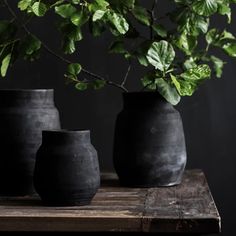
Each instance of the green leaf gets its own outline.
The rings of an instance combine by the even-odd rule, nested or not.
[[[194,59],[192,58],[194,57],[192,57],[188,58],[187,60],[185,60],[184,64],[184,68],[188,70],[189,69],[191,69],[197,66],[197,65]]]
[[[155,33],[163,38],[167,37],[167,31],[166,30],[162,25],[158,24],[154,24],[153,26],[152,24],[152,27]]]
[[[109,6],[109,2],[108,2],[105,0],[95,0],[95,1],[100,7],[104,9],[108,7]]]
[[[63,38],[62,47],[65,54],[71,54],[75,52],[75,42],[82,40],[83,36],[82,35],[81,28],[76,26],[67,20],[66,20],[59,25],[59,29],[61,32],[63,36]]]
[[[170,84],[165,80],[162,78],[158,79],[156,79],[155,82],[158,91],[167,101],[173,105],[177,105],[180,101],[181,98],[180,97],[175,87]]]
[[[204,64],[203,65],[199,65],[193,68],[186,71],[180,75],[181,76],[176,77],[172,75],[171,76],[172,83],[174,84],[178,92],[181,96],[191,96],[197,88],[204,80],[209,79],[211,75],[211,71],[208,65]]]
[[[32,10],[35,15],[40,17],[44,16],[47,10],[47,6],[43,3],[39,1],[40,2],[35,2],[32,6]]]
[[[129,11],[132,10],[135,6],[135,0],[109,0],[109,2],[112,8],[113,9],[117,12],[124,14],[126,14],[128,10]]]
[[[71,54],[75,52],[75,42],[74,40],[69,38],[65,38],[63,41],[62,46],[62,48],[65,54]]]
[[[126,48],[125,50],[124,42],[119,40],[114,42],[110,45],[109,50],[109,52],[112,53],[120,53],[122,54],[127,52]]]
[[[106,81],[102,80],[96,80],[91,82],[93,83],[91,84],[95,90],[101,89],[102,88],[106,85]]]
[[[176,88],[176,89],[181,96],[181,88],[180,84],[177,79],[176,76],[175,76],[171,74],[170,73],[170,77],[172,82]]]
[[[205,16],[210,16],[217,12],[218,7],[217,0],[195,0],[192,5],[192,8],[197,14]]]
[[[222,15],[226,15],[227,17],[228,23],[232,22],[231,21],[231,9],[229,5],[229,3],[222,3],[218,5],[218,13]]]
[[[6,76],[7,71],[10,64],[11,58],[11,53],[10,53],[6,55],[2,61],[1,67],[0,72],[1,70],[1,76],[4,77]]]
[[[151,46],[152,42],[148,40],[143,42],[139,45],[138,45],[137,49],[134,53],[134,55],[138,60],[140,64],[144,66],[148,66],[149,64],[149,62],[147,58],[147,53]]]
[[[155,73],[151,72],[150,72],[144,76],[141,80],[142,84],[144,87],[145,88],[152,90],[156,90],[157,88],[156,84],[155,86],[155,82],[157,75]]]
[[[76,76],[81,72],[82,68],[80,64],[78,63],[71,63],[70,65],[69,63],[67,70],[69,74]]]
[[[233,43],[228,43],[223,46],[223,50],[230,56],[232,57],[236,57],[236,42],[231,42]]]
[[[206,40],[208,44],[211,44],[215,41],[217,40],[215,39],[219,37],[219,33],[218,33],[217,29],[213,28],[215,29],[212,29],[209,31],[208,32],[206,35]]]
[[[179,28],[177,28],[180,33],[184,32],[188,32],[186,33],[193,36],[197,36],[201,33],[205,33],[204,34],[207,32],[209,25],[209,18],[197,14],[191,11],[186,7],[185,8],[179,7],[181,8],[178,8],[170,15],[173,22],[177,23],[178,27]]]
[[[183,51],[187,54],[185,55],[191,55],[194,49],[196,48],[197,44],[197,39],[196,37],[191,35],[186,35],[188,34],[184,33],[179,36],[177,41],[176,42],[177,47],[178,47]]]
[[[235,38],[233,34],[225,30],[224,31],[220,33],[218,30],[213,28],[206,34],[206,40],[208,44],[211,44],[218,47],[223,47],[226,43],[230,43],[235,41]]]
[[[140,6],[134,6],[133,10],[132,8],[132,13],[135,18],[141,23],[145,25],[150,26],[150,20],[151,22],[150,14],[148,13],[147,9],[144,8]]]
[[[213,67],[217,78],[221,78],[223,71],[224,62],[220,59],[218,57],[212,56],[210,57],[212,58],[210,58],[213,64]]]
[[[56,6],[55,8],[55,12],[59,15],[64,18],[68,18],[72,17],[72,15],[78,10],[75,7],[70,4],[62,4],[64,5]]]
[[[94,1],[88,5],[88,8],[90,12],[96,12],[98,10],[102,10],[106,11],[108,6],[109,6],[109,3],[107,1],[103,0],[96,0]]]
[[[90,19],[89,26],[90,31],[94,37],[97,37],[101,35],[106,29],[102,22],[98,21],[94,22],[91,20]]]
[[[82,10],[78,11],[73,14],[72,15],[70,19],[73,24],[80,27],[86,23],[89,19],[89,15],[87,11],[85,10]]]
[[[88,84],[84,82],[79,82],[75,84],[75,88],[78,90],[83,91],[87,89],[88,88]]]
[[[18,2],[18,8],[22,11],[26,10],[26,9],[32,5],[32,0],[22,0]]]
[[[93,15],[92,19],[94,22],[98,20],[102,19],[106,12],[107,11],[101,10],[97,10]]]
[[[200,81],[203,80],[210,78],[211,74],[211,71],[208,65],[204,64],[200,65],[198,65],[198,66],[188,70],[180,75],[180,77],[185,79],[188,80]]]
[[[198,35],[199,31],[200,32],[204,34],[207,33],[209,25],[209,19],[202,16],[196,15],[195,14],[190,23],[192,27],[190,31],[191,32],[195,35]],[[196,32],[198,33],[193,33]]]
[[[147,53],[147,59],[151,65],[152,64],[156,69],[158,69],[164,72],[165,71],[169,68],[175,57],[175,52],[171,44],[166,41],[162,40],[161,41],[152,43],[151,47],[150,48]]]
[[[20,44],[20,48],[21,54],[25,55],[27,57],[34,54],[37,51],[41,48],[41,41],[39,39],[32,35],[27,35],[25,39],[23,40],[21,46]]]
[[[125,34],[129,29],[129,25],[125,18],[120,14],[116,13],[112,11],[110,11],[107,13],[107,17],[110,22],[120,34]]]
[[[148,60],[146,56],[141,54],[139,54],[138,53],[137,58],[140,64],[147,67],[149,64]]]
[[[72,0],[72,3],[75,4],[79,4],[80,2],[80,0]]]

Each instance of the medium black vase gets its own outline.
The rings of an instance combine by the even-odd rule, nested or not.
[[[114,167],[119,177],[121,185],[135,187],[149,187],[170,186],[180,184],[186,163],[186,153],[184,133],[181,118],[179,112],[170,104],[163,99],[158,93],[150,92],[141,92],[137,93],[123,93],[124,106],[123,110],[119,113],[116,123],[114,145]]]
[[[58,131],[43,131],[43,139],[42,144],[37,153],[34,177],[34,182],[35,188],[42,200],[46,205],[53,206],[86,205],[90,203],[100,185],[100,174],[97,153],[90,141],[90,131],[72,131],[60,130]]]
[[[43,129],[56,129],[60,128],[59,114],[58,111],[54,105],[54,91],[51,89],[24,90],[18,89],[16,90],[0,90],[0,195],[17,196],[27,195],[33,193],[33,173],[35,162],[36,153],[41,143],[41,135]]]

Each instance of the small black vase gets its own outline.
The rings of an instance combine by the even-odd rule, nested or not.
[[[42,144],[37,153],[34,177],[34,185],[37,192],[45,204],[51,206],[61,206],[84,205],[89,204],[96,193],[100,185],[100,174],[97,153],[90,141],[90,131],[72,131],[61,130],[57,131],[43,131],[43,139]]]
[[[1,89],[0,92],[0,195],[9,196],[19,196],[32,194],[34,192],[33,185],[33,175],[36,153],[42,141],[42,129],[60,129],[60,123],[59,114],[54,104],[54,93],[53,89]]]
[[[141,92],[137,93],[123,93],[124,106],[123,110],[119,113],[116,123],[114,145],[114,167],[119,177],[121,185],[135,187],[149,187],[170,186],[180,184],[186,163],[186,153],[184,133],[181,118],[179,112],[170,104],[163,99],[158,93],[150,92]]]

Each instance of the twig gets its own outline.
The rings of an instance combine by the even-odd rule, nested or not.
[[[9,4],[7,0],[3,0],[4,2],[4,4],[7,8],[10,13],[14,18],[15,19],[17,19],[17,17],[14,11]]]
[[[14,43],[18,41],[20,41],[20,39],[17,39],[13,40],[5,44],[0,44],[0,47],[5,47]]]
[[[104,78],[101,76],[87,70],[82,68],[82,72],[96,79],[104,81],[108,85],[110,85],[118,88],[124,91],[124,92],[128,92],[128,91],[124,86],[123,84],[119,84]],[[68,64],[74,63],[73,62],[63,57],[55,52],[46,45],[43,41],[39,39],[41,42],[42,47],[49,53],[62,61]],[[4,3],[10,13],[14,18],[14,19],[18,19],[18,18],[14,11],[8,3],[7,0],[4,0]],[[21,26],[26,33],[35,36],[37,39],[38,37],[31,32],[30,31],[26,26],[27,25],[23,24]]]
[[[153,39],[153,24],[154,24],[156,20],[155,11],[157,4],[158,0],[154,0],[151,11],[151,15],[150,30],[150,39]]]
[[[131,61],[129,61],[129,65],[128,66],[127,71],[123,80],[121,84],[123,86],[125,86],[126,83],[129,75],[129,73],[131,69]]]

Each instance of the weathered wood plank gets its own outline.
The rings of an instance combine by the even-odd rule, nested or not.
[[[129,188],[119,187],[117,176],[108,174],[103,175],[104,179],[103,184],[94,198],[91,204],[87,206],[63,207],[49,207],[43,206],[38,196],[28,197],[8,198],[0,197],[0,231],[91,231],[115,231],[138,232],[142,231],[147,232],[166,232],[173,233],[177,232],[214,233],[220,231],[220,217],[203,173],[198,170],[185,171],[184,178],[182,184],[178,186],[165,188]]]
[[[162,232],[168,230],[176,232],[219,233],[220,231],[220,217],[211,194],[203,172],[198,170],[190,171],[186,172],[181,185],[176,186],[169,188],[165,188],[161,190],[149,189],[145,204],[145,211],[144,216],[145,228],[147,231]]]

